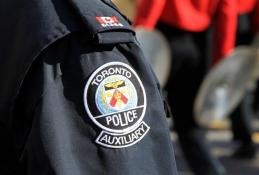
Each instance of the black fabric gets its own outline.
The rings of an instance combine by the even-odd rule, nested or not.
[[[0,20],[2,23],[0,26],[0,77],[1,81],[0,92],[0,128],[1,132],[0,136],[2,140],[1,143],[1,157],[0,155],[1,174],[6,174],[5,172],[12,167],[16,159],[13,149],[14,149],[13,140],[11,137],[12,127],[12,113],[16,97],[24,77],[34,59],[40,54],[40,52],[50,44],[69,33],[78,29],[80,25],[80,21],[76,20],[76,16],[71,11],[70,7],[62,1],[56,0],[55,1],[49,0],[35,0],[29,1],[23,0],[19,1],[13,0],[8,1],[0,1]]]
[[[190,32],[171,27],[161,22],[156,26],[167,38],[171,48],[172,54],[172,66],[169,79],[165,89],[167,93],[167,98],[173,114],[174,127],[177,133],[180,145],[188,163],[193,171],[197,175],[215,175],[224,174],[225,171],[223,167],[215,157],[211,154],[209,146],[205,138],[205,132],[203,128],[199,127],[194,118],[193,109],[194,101],[201,83],[207,71],[210,60],[209,59],[210,38],[209,36],[210,30],[202,32]]]
[[[174,161],[174,155],[165,118],[165,112],[163,109],[163,103],[155,81],[149,67],[145,68],[139,66],[147,64],[144,60],[140,59],[140,49],[134,44],[122,44],[118,46],[112,46],[98,47],[86,45],[89,42],[82,33],[69,36],[56,43],[45,51],[34,64],[24,82],[15,110],[19,115],[14,122],[19,127],[15,129],[17,136],[15,140],[22,138],[26,138],[20,144],[20,157],[18,172],[30,175],[39,174],[76,175],[82,174],[115,175],[119,174],[132,175],[138,174],[149,175],[176,174],[176,169]],[[122,149],[110,149],[103,147],[97,145],[94,141],[100,129],[91,122],[85,111],[82,100],[84,88],[87,80],[93,71],[101,65],[113,61],[117,61],[129,64],[137,71],[145,87],[149,104],[147,110],[144,120],[151,128],[150,132],[136,145]],[[31,121],[31,127],[26,126],[21,129],[21,121]],[[31,128],[29,131],[25,128]]]
[[[115,175],[123,174],[128,175],[177,175],[173,149],[166,120],[163,100],[160,92],[158,83],[149,65],[145,60],[135,40],[134,33],[130,28],[128,20],[122,16],[110,1],[82,0],[72,0],[68,1],[56,0],[47,0],[17,1],[11,0],[4,2],[0,1],[0,19],[5,25],[0,26],[0,37],[1,41],[0,48],[0,74],[2,82],[0,89],[0,127],[1,131],[0,174],[41,175],[80,175],[84,174]],[[96,69],[106,63],[115,61],[125,63],[133,68],[139,76],[144,86],[147,97],[147,106],[144,121],[150,128],[149,132],[136,144],[129,147],[117,149],[101,146],[94,142],[101,129],[91,121],[86,111],[83,100],[83,93],[87,80]],[[96,20],[95,16],[116,16],[121,23],[120,28],[111,26],[103,28]]]
[[[109,2],[104,3],[100,0],[94,1],[90,4],[89,1],[76,0],[70,0],[71,5],[75,8],[77,13],[81,16],[82,20],[88,29],[88,31],[92,34],[94,34],[107,31],[116,30],[125,30],[132,31],[131,27],[127,20],[122,16],[120,12],[111,6]],[[121,23],[122,23],[124,27],[123,28],[118,26],[112,27],[108,27],[104,28],[100,25],[98,23],[95,19],[98,16],[105,16],[103,17],[110,16],[116,16]]]
[[[80,20],[76,19],[75,15],[71,8],[65,3],[59,0],[51,1],[53,0],[37,0],[29,1],[23,0],[19,1],[12,0],[8,1],[0,1],[0,20],[4,24],[0,26],[0,35],[1,43],[0,50],[1,64],[0,73],[2,84],[0,91],[1,100],[0,101],[0,106],[1,116],[0,121],[6,123],[10,118],[9,113],[15,97],[18,92],[19,87],[25,74],[33,60],[37,57],[42,50],[55,41],[71,32],[80,29]],[[16,71],[9,71],[10,68]]]
[[[252,43],[254,35],[252,31],[252,27],[251,16],[253,14],[243,14],[238,16],[238,23],[236,37],[236,46],[241,45],[250,45]]]
[[[232,113],[230,116],[231,121],[231,125],[233,133],[233,139],[240,142],[243,145],[252,144],[252,135],[254,131],[253,126],[252,128],[252,123],[253,115],[252,117],[251,113],[247,112],[247,104],[244,104],[246,99],[244,99],[239,105]],[[248,104],[250,108],[252,105],[252,104]],[[249,95],[249,92],[246,94]]]
[[[254,130],[252,126],[252,116],[247,111],[247,103],[245,98],[230,115],[232,129],[233,133],[233,137],[235,141],[240,141],[242,145],[252,144],[252,135]],[[249,45],[252,43],[253,39],[253,35],[251,25],[251,14],[242,14],[244,15],[239,15],[238,20],[238,25],[236,37],[236,46],[245,45]],[[251,108],[252,108],[252,104],[248,104]],[[250,92],[247,92],[248,97]]]
[[[184,133],[188,128],[196,127],[197,125],[193,117],[193,105],[195,97],[200,85],[207,70],[208,64],[208,55],[206,47],[208,43],[206,38],[207,36],[206,32],[193,33],[173,28],[160,22],[157,28],[164,33],[170,44],[171,49],[172,53],[172,66],[169,79],[167,84],[165,88],[168,93],[168,101],[172,108],[172,112],[175,117],[175,126],[177,131],[183,130]]]
[[[14,0],[0,2],[0,20],[4,23],[0,27],[0,35],[1,43],[0,52],[1,62],[0,77],[3,82],[0,91],[0,110],[3,115],[1,116],[0,121],[6,123],[10,117],[8,113],[19,90],[19,88],[24,77],[34,59],[49,45],[59,39],[72,32],[80,30],[87,30],[88,35],[100,42],[95,34],[114,31],[127,32],[135,33],[131,29],[126,19],[124,19],[116,9],[108,5],[108,2],[96,1],[90,0],[86,1],[78,0],[71,1],[53,0],[34,0],[30,1],[22,0],[18,2]],[[96,20],[96,16],[116,16],[123,25],[123,27],[107,27],[103,28]],[[15,71],[5,74],[11,66]]]

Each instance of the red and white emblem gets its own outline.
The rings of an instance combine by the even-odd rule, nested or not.
[[[106,101],[109,103],[110,107],[115,109],[118,110],[122,110],[128,102],[130,97],[128,91],[129,91],[127,86],[125,82],[126,81],[121,80],[119,81],[111,82],[104,85],[106,97]]]
[[[96,139],[95,142],[100,145],[110,148],[123,148],[131,146],[143,139],[148,132],[150,128],[143,120],[146,112],[146,93],[141,80],[135,71],[130,65],[120,62],[109,62],[97,68],[92,74],[86,83],[83,98],[87,115],[102,131]]]
[[[113,27],[118,26],[122,27],[123,25],[115,16],[107,17],[103,17],[97,16],[96,19],[103,27]]]

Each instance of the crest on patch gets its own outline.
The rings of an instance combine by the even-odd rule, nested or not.
[[[112,62],[105,64],[94,71],[87,82],[84,92],[84,104],[88,115],[95,124],[103,130],[97,138],[95,142],[106,147],[115,148],[121,148],[133,145],[143,138],[150,128],[143,120],[146,109],[146,95],[144,87],[140,79],[134,70],[127,64],[119,62]]]

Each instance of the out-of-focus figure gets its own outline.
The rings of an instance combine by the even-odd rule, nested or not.
[[[253,95],[251,90],[248,90],[247,95],[237,108],[231,115],[232,127],[234,140],[240,142],[239,148],[234,152],[234,156],[240,158],[251,158],[255,157],[256,153],[256,147],[252,139],[253,132],[254,130],[252,126],[252,121],[253,117],[251,111],[252,105],[251,101],[252,97],[255,101],[258,96],[256,92]],[[243,45],[251,45],[255,37],[259,30],[259,0],[239,0],[239,4],[238,8],[239,12],[238,21],[238,26],[236,38],[236,46]],[[254,101],[254,105],[258,102]]]
[[[196,94],[202,80],[208,68],[230,53],[234,47],[235,43],[235,37],[237,21],[237,0],[222,0],[218,1],[200,0],[193,1],[187,0],[140,0],[138,3],[138,8],[134,23],[135,27],[143,27],[149,30],[156,28],[163,32],[170,43],[173,57],[172,71],[166,89],[168,93],[168,100],[173,112],[175,128],[178,134],[179,141],[185,155],[192,169],[196,175],[214,175],[225,174],[224,168],[221,165],[211,154],[204,137],[204,130],[199,127],[193,116],[193,105]],[[212,38],[210,28],[212,28]]]

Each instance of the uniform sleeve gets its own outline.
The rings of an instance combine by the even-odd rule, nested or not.
[[[235,45],[236,36],[237,24],[237,18],[238,14],[237,1],[235,0],[221,0],[219,2],[213,27],[213,43],[212,64],[215,64],[232,51]]]
[[[154,28],[158,20],[161,15],[166,2],[166,0],[138,0],[136,15],[134,19],[134,26],[141,26],[151,30]]]

